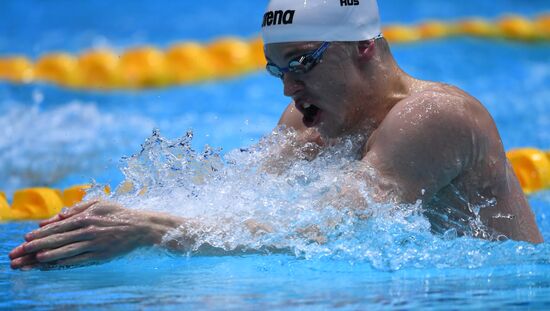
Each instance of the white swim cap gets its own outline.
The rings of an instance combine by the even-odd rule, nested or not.
[[[263,19],[262,28],[263,44],[287,42],[310,41],[360,41],[372,39],[381,34],[379,14],[376,0],[271,0]]]

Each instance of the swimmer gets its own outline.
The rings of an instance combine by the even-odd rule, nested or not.
[[[263,19],[262,28],[268,72],[282,81],[284,94],[293,100],[282,115],[279,124],[296,130],[304,143],[312,142],[322,147],[333,139],[353,135],[365,136],[358,158],[374,169],[385,184],[378,187],[393,194],[403,203],[423,202],[425,212],[434,232],[443,232],[449,228],[456,228],[461,233],[489,239],[506,238],[534,243],[543,242],[533,214],[506,157],[498,131],[492,118],[480,102],[465,92],[451,85],[415,79],[399,68],[381,31],[376,0],[344,1],[309,0],[271,0]],[[12,269],[29,269],[37,267],[82,265],[107,260],[127,253],[139,247],[161,244],[163,237],[172,230],[194,225],[190,221],[165,214],[140,212],[107,202],[90,201],[76,206],[40,224],[40,228],[25,235],[26,242],[14,249],[10,254]],[[479,231],[467,224],[472,217],[479,217],[485,228]],[[186,242],[175,244],[163,243],[168,249],[185,250]],[[474,206],[483,206],[477,214]],[[194,241],[189,235],[188,246]]]

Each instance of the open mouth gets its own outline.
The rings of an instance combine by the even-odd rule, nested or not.
[[[303,115],[303,119],[302,120],[305,126],[308,127],[313,127],[317,125],[320,121],[320,118],[322,110],[318,107],[314,105],[307,103],[303,103],[305,104],[298,105],[298,108]]]

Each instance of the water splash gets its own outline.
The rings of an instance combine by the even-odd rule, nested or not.
[[[460,267],[475,268],[488,265],[548,262],[550,250],[547,244],[535,246],[527,243],[510,241],[494,242],[468,237],[458,237],[457,231],[452,229],[440,235],[432,234],[430,223],[424,215],[421,201],[414,204],[397,204],[390,200],[376,200],[376,187],[368,180],[374,180],[373,171],[357,159],[360,137],[350,137],[339,140],[311,160],[311,145],[294,149],[298,144],[295,132],[283,128],[275,131],[250,148],[233,150],[222,156],[221,150],[207,146],[200,152],[191,149],[192,132],[171,142],[156,131],[145,142],[140,153],[123,159],[125,180],[111,198],[126,206],[141,210],[164,212],[186,218],[194,225],[169,232],[164,241],[184,240],[191,235],[196,239],[190,250],[196,250],[206,244],[228,252],[252,251],[269,252],[276,249],[292,253],[301,258],[329,258],[354,262],[369,262],[374,268],[382,270],[398,270],[406,268],[439,267]]]
[[[147,119],[138,117],[130,117],[124,124],[120,124],[113,115],[100,112],[96,104],[75,101],[48,110],[41,108],[40,103],[43,99],[41,93],[36,92],[33,96],[35,100],[35,104],[31,106],[15,102],[11,103],[3,102],[3,108],[0,120],[2,127],[2,135],[0,139],[0,170],[2,178],[0,186],[10,197],[15,189],[33,186],[50,186],[67,179],[70,175],[97,173],[103,168],[96,163],[106,163],[108,158],[114,154],[118,157],[122,150],[127,150],[128,144],[137,143],[134,139],[127,140],[127,133],[133,133],[134,137],[148,134],[143,131],[144,124],[152,126],[151,122]],[[106,141],[104,137],[111,137]]]

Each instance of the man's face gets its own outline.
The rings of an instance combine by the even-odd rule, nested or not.
[[[284,94],[292,98],[297,108],[303,115],[303,122],[308,127],[316,127],[323,136],[334,137],[344,134],[361,121],[361,110],[359,97],[360,93],[360,78],[356,60],[350,51],[342,46],[332,43],[324,53],[321,62],[316,64],[311,70],[305,73],[286,72],[282,78],[284,86]],[[277,43],[265,45],[265,53],[268,61],[281,68],[287,68],[290,62],[316,50],[321,46],[322,42],[301,42],[297,43]]]

